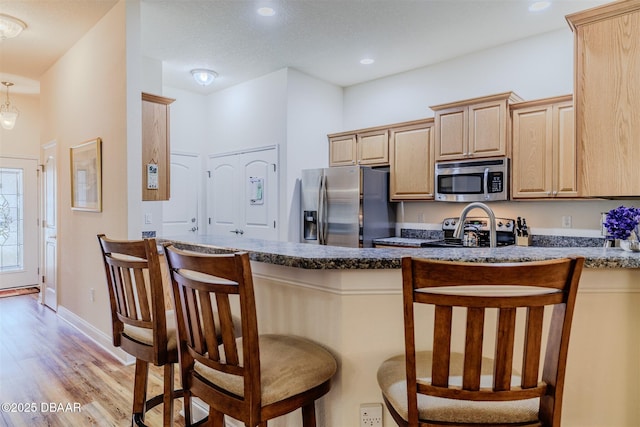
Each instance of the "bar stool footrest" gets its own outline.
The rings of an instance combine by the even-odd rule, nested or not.
[[[163,403],[164,394],[160,394],[149,399],[145,403],[145,413],[155,407]],[[133,425],[140,427],[149,427],[143,422],[144,413],[133,413]],[[178,390],[174,390],[172,394],[172,399],[175,399],[183,397],[183,388]]]

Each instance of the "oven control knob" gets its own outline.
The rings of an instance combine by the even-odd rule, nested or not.
[[[503,227],[504,224],[500,221],[501,222],[498,222],[497,226],[499,227]]]
[[[444,224],[445,226],[449,226],[449,221],[447,220],[445,220]]]

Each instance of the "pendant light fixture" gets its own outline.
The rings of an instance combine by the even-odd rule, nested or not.
[[[9,96],[9,87],[13,86],[14,84],[10,82],[1,82],[6,88],[6,102],[0,105],[0,125],[5,129],[10,130],[14,128],[17,119],[19,115],[18,109],[10,103]]]
[[[191,73],[195,81],[199,84],[203,86],[207,86],[211,84],[215,79],[218,75],[217,73],[211,70],[205,69],[192,69]]]

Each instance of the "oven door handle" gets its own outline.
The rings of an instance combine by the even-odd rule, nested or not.
[[[488,167],[484,169],[484,191],[485,199],[488,200],[490,196],[489,195],[489,185],[488,181],[489,175],[489,169]]]

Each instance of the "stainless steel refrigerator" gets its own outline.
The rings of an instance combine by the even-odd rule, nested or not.
[[[356,166],[302,170],[301,188],[302,242],[314,244],[354,247],[372,247],[372,239],[395,236],[395,203],[389,203],[389,174],[387,170]]]

